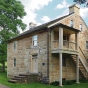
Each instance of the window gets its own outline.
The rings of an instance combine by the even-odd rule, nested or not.
[[[38,44],[38,36],[36,35],[34,36],[33,37],[33,46],[37,46]]]
[[[14,60],[14,68],[16,65],[16,57]]]
[[[73,27],[73,20],[71,20],[70,23],[70,27]]]
[[[14,51],[17,47],[17,42],[15,40],[14,45]]]
[[[63,57],[62,60],[62,66],[65,67],[66,67],[66,57]]]
[[[31,58],[37,58],[38,55],[36,54],[31,56],[33,57]]]
[[[86,41],[86,49],[88,49],[88,41]]]
[[[63,35],[63,40],[67,40],[67,36],[65,35]]]
[[[82,31],[82,24],[80,24],[80,31]]]
[[[63,46],[66,46],[67,44],[67,35],[63,35],[63,41],[64,39],[63,44]]]

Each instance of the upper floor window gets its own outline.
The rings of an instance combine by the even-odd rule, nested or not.
[[[17,49],[17,42],[15,40],[14,44],[13,48],[14,46],[14,50]]]
[[[82,24],[80,24],[80,31],[82,31]]]
[[[88,41],[86,41],[86,49],[88,49]]]
[[[67,35],[63,35],[63,40],[67,40]]]
[[[33,38],[33,46],[37,46],[38,44],[38,35],[34,35]]]
[[[73,25],[73,20],[71,20],[70,23],[70,27],[73,27],[74,23]]]
[[[16,57],[14,60],[14,68],[16,65]]]

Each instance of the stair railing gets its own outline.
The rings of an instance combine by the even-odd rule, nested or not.
[[[86,58],[81,48],[80,47],[79,45],[79,58],[83,66],[88,73],[87,67],[87,63]],[[74,48],[72,46],[69,47]]]
[[[84,63],[87,68],[87,64],[86,57],[83,52],[81,48],[79,46],[79,55],[82,59],[82,60]]]

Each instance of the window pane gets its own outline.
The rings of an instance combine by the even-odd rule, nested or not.
[[[82,24],[80,24],[80,31],[82,31]]]
[[[16,59],[14,59],[14,68],[16,65]]]
[[[37,46],[38,44],[38,36],[36,35],[34,36],[33,37],[33,46]]]
[[[73,27],[73,20],[70,21],[70,26]]]
[[[34,46],[37,46],[37,41],[34,41]]]
[[[15,50],[17,46],[17,42],[14,42],[14,48]]]
[[[37,35],[35,36],[33,36],[33,40],[37,40]]]
[[[66,67],[66,57],[63,57],[62,62],[62,66]]]

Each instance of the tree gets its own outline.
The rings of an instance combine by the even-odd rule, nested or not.
[[[20,29],[24,30],[26,27],[26,26],[22,21],[22,19],[26,14],[25,10],[24,12],[24,7],[20,1],[16,0],[0,0],[0,63],[4,64],[3,65],[3,71],[5,71],[5,63],[7,56],[7,40],[8,40],[18,35],[19,33],[19,29]]]
[[[79,4],[85,4],[87,8],[88,6],[88,0],[73,0],[73,2],[75,2]]]

